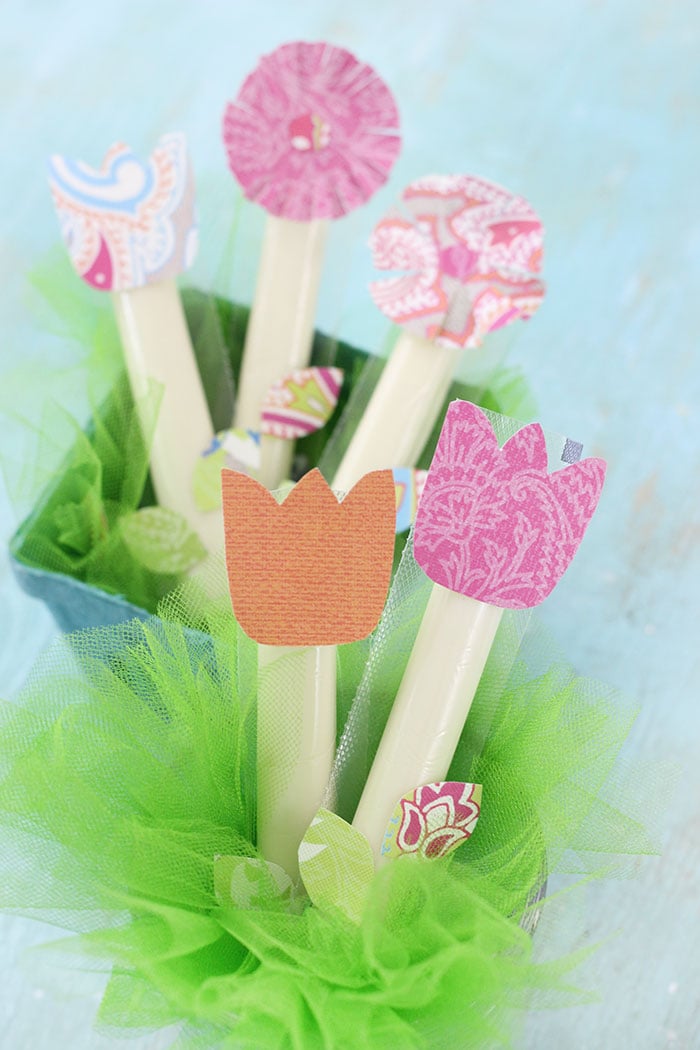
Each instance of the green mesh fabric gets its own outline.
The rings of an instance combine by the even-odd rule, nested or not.
[[[99,1014],[99,1025],[123,1034],[180,1022],[180,1050],[347,1050],[351,1047],[461,1050],[512,1045],[524,1009],[534,1001],[558,1005],[570,1001],[572,956],[542,965],[533,955],[533,930],[546,880],[559,871],[587,877],[621,870],[634,855],[653,850],[643,822],[621,788],[619,755],[633,716],[609,688],[578,678],[531,622],[506,614],[449,775],[484,784],[484,805],[475,833],[450,859],[422,862],[407,857],[387,866],[375,877],[359,926],[335,909],[315,908],[301,896],[288,905],[263,883],[257,904],[244,907],[216,897],[215,856],[255,857],[256,651],[226,610],[190,583],[161,606],[162,618],[66,635],[39,663],[17,703],[4,704],[0,726],[0,907],[54,923],[78,935],[61,942],[62,961],[108,969],[111,975]],[[349,815],[362,785],[424,597],[409,544],[394,583],[383,622],[371,642],[340,648],[338,713],[343,729],[337,780],[339,810]],[[360,718],[367,674],[378,705],[370,721]],[[638,791],[636,808],[648,818],[648,794]]]
[[[22,513],[31,508],[11,542],[11,554],[21,565],[67,576],[111,594],[123,595],[131,604],[154,613],[159,602],[196,562],[198,555],[191,534],[180,521],[171,521],[154,543],[151,529],[147,551],[126,542],[137,509],[153,505],[154,497],[148,471],[149,444],[157,416],[159,390],[152,390],[147,408],[149,426],[141,434],[128,384],[121,369],[119,340],[108,297],[98,296],[78,283],[66,258],[52,256],[31,278],[43,301],[42,324],[52,327],[58,338],[78,348],[72,382],[88,386],[93,414],[84,432],[60,410],[47,410],[37,432],[34,448],[14,464],[4,463],[10,492]],[[230,427],[249,310],[225,300],[187,287],[181,295],[215,431]],[[348,443],[385,362],[331,337],[315,333],[312,364],[340,366],[346,376],[338,404],[327,426],[296,443],[294,471],[297,477],[319,463],[329,478]],[[531,415],[527,387],[517,372],[496,371],[486,386],[454,382],[447,400],[460,397],[520,418]],[[440,428],[439,419],[418,464],[428,466]],[[397,538],[397,563],[405,539]]]

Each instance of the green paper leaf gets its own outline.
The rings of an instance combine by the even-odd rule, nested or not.
[[[206,551],[198,536],[192,531],[184,518],[175,512],[161,507],[146,507],[124,517],[121,522],[122,539],[136,561],[153,572],[172,574],[185,572],[205,557]]]
[[[82,556],[87,554],[108,532],[108,523],[99,494],[89,489],[79,503],[68,503],[57,507],[54,513],[54,522],[58,531],[57,540],[58,544],[70,551]]]
[[[232,903],[241,908],[248,910],[278,908],[286,909],[291,900],[293,884],[289,875],[278,865],[259,858],[226,855],[214,857],[214,882],[215,894],[220,903],[224,905]]]
[[[310,898],[317,907],[338,907],[354,922],[359,922],[362,912],[368,888],[374,876],[374,866],[371,848],[366,838],[358,831],[337,815],[321,807],[316,814],[299,847],[299,863],[301,876]]]
[[[211,511],[219,509],[222,504],[221,479],[221,471],[226,465],[226,451],[221,448],[205,456],[200,456],[195,466],[193,474],[193,489],[196,506],[203,511]]]

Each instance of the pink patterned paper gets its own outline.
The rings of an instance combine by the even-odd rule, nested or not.
[[[293,371],[271,387],[262,406],[261,421],[261,433],[289,440],[301,438],[318,430],[328,422],[337,404],[344,376],[343,370],[335,367],[310,367]]]
[[[231,169],[247,198],[257,202],[273,215],[298,221],[337,218],[365,202],[386,180],[400,149],[398,109],[391,91],[374,70],[343,49],[324,43],[295,42],[284,45],[262,58],[256,70],[247,77],[235,102],[228,104],[223,119],[223,139]]]
[[[391,320],[438,344],[450,347],[477,347],[487,333],[517,320],[530,318],[544,297],[544,285],[538,277],[542,262],[543,226],[528,201],[489,181],[471,175],[435,176],[420,178],[405,189],[402,198],[408,216],[394,210],[376,225],[370,241],[374,264],[378,269],[408,272],[370,283],[370,291],[376,304]]]
[[[191,265],[197,250],[197,234],[193,178],[183,133],[172,133],[162,137],[146,162],[139,160],[127,145],[118,142],[109,149],[99,169],[59,155],[51,156],[49,182],[64,239],[75,269],[88,284],[102,291],[123,291],[176,276]]]
[[[590,457],[548,474],[545,439],[540,424],[525,425],[500,449],[491,423],[481,410],[468,402],[456,401],[450,405],[419,505],[414,532],[414,554],[419,565],[435,583],[480,601],[503,608],[530,608],[542,602],[554,588],[573,558],[599,501],[605,474],[605,462]]]
[[[399,856],[407,854],[416,854],[432,859],[445,856],[463,843],[472,835],[481,811],[482,786],[472,783],[450,782],[437,782],[419,787],[402,798],[397,804],[390,820],[381,850],[383,856]]]

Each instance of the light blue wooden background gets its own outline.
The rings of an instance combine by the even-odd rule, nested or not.
[[[327,39],[350,48],[377,67],[398,94],[406,142],[392,187],[434,170],[479,172],[527,195],[546,220],[548,300],[539,315],[511,339],[509,361],[527,369],[545,425],[578,438],[611,463],[606,494],[577,562],[542,612],[578,668],[622,687],[640,702],[642,713],[629,747],[631,758],[667,757],[681,768],[680,786],[663,830],[665,858],[645,864],[637,881],[596,886],[584,922],[591,941],[619,932],[598,954],[588,973],[602,999],[585,1009],[532,1015],[522,1046],[532,1050],[696,1050],[700,1045],[700,626],[700,359],[698,355],[700,280],[700,12],[696,0],[440,0],[267,1],[264,5],[244,0],[124,0],[110,4],[80,0],[4,0],[0,38],[1,142],[0,275],[1,279],[0,404],[37,417],[41,400],[53,393],[71,406],[79,404],[71,355],[39,328],[26,303],[25,273],[58,238],[45,183],[45,157],[56,149],[96,163],[107,144],[120,137],[144,151],[162,131],[182,127],[189,136],[199,183],[205,243],[195,276],[211,284],[222,256],[235,198],[218,139],[221,108],[261,53],[290,38]],[[34,969],[23,973],[17,960],[23,947],[46,933],[18,920],[3,920],[0,954],[0,1046],[5,1050],[111,1047],[89,1029],[95,998],[56,1003]],[[394,195],[387,189],[366,209],[335,226],[320,318],[323,327],[368,346],[380,346],[387,324],[367,300],[367,232]],[[0,562],[0,680],[4,691],[16,688],[53,629],[45,610],[16,591],[5,562]],[[254,213],[245,217],[232,281],[238,294],[250,294],[246,252],[254,252],[259,223]],[[5,495],[0,498],[0,536],[8,538],[16,523]],[[2,429],[3,455],[22,452],[10,430]]]

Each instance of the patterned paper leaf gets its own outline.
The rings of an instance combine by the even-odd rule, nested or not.
[[[310,367],[293,371],[272,385],[263,403],[261,417],[261,427],[264,434],[290,440],[295,440],[306,436],[321,428],[327,423],[336,407],[343,381],[343,370],[333,367]]]
[[[185,572],[205,557],[206,551],[197,534],[191,530],[186,520],[174,511],[160,507],[146,507],[124,517],[121,523],[122,537],[132,556],[144,567],[154,572],[168,574],[177,574]]]
[[[257,858],[223,855],[214,858],[214,886],[216,898],[223,904],[233,903],[240,908],[248,910],[263,908],[268,909],[278,901],[281,908],[286,909],[291,900],[293,884],[290,877],[279,865]]]
[[[352,921],[359,922],[368,887],[374,875],[374,866],[371,848],[366,838],[340,817],[322,808],[317,813],[307,831],[299,848],[299,866],[302,879],[313,904],[319,907],[334,907],[342,909]]]
[[[480,814],[482,793],[482,786],[470,783],[452,782],[436,782],[416,788],[398,801],[390,819],[381,849],[381,856],[388,858],[409,855],[417,855],[432,859],[445,856],[461,845],[471,836]]]

